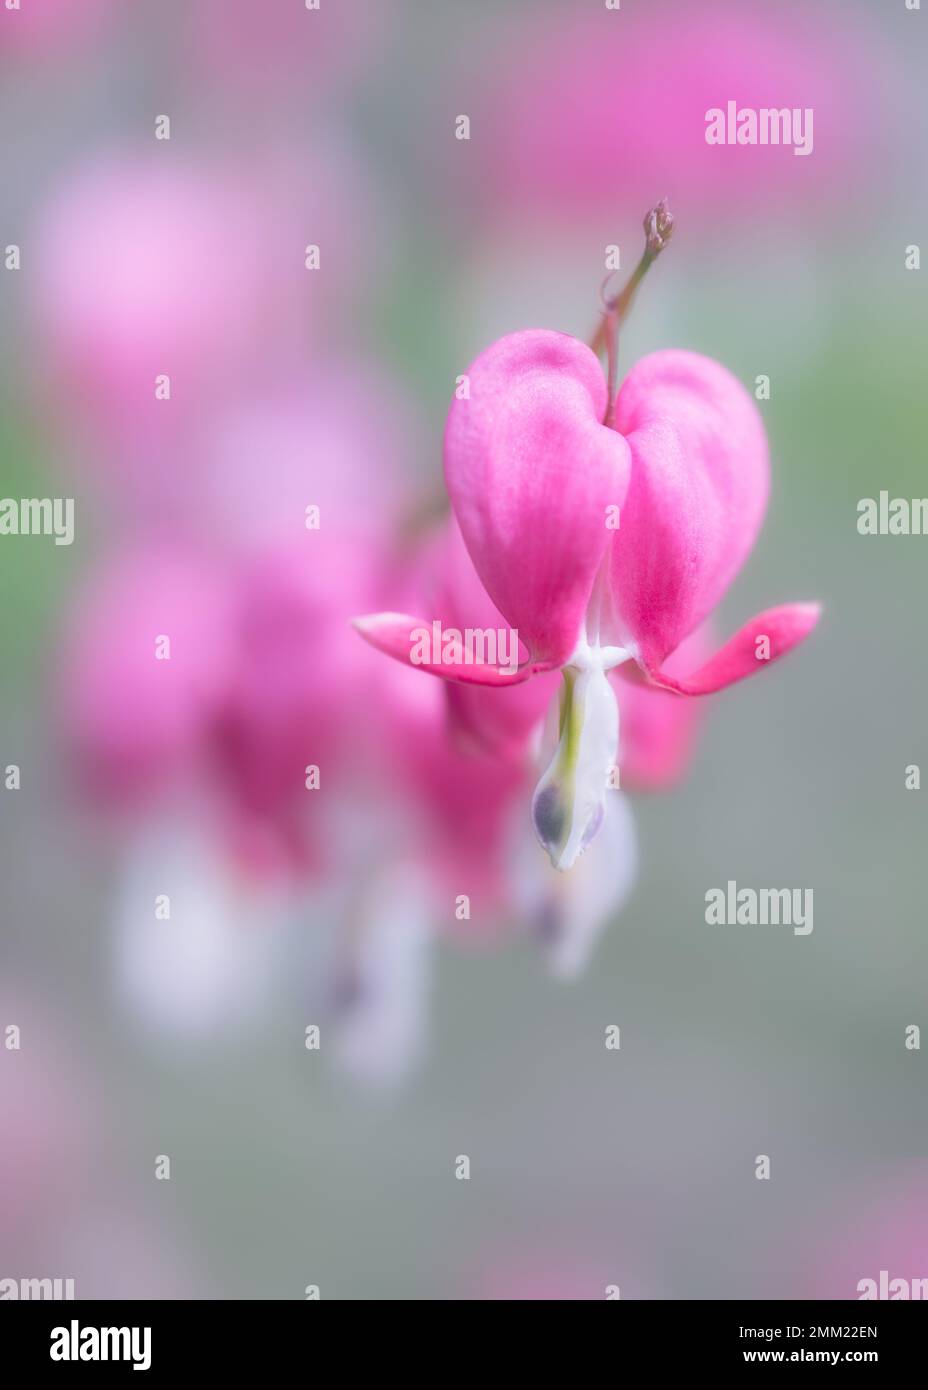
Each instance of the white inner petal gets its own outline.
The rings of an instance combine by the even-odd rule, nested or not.
[[[511,891],[522,923],[536,939],[553,974],[570,979],[585,969],[602,930],[620,913],[635,883],[638,857],[634,819],[627,799],[618,789],[607,792],[605,814],[600,832],[569,874],[556,873],[526,823],[523,811],[512,829],[507,863]]]
[[[536,833],[556,869],[568,870],[596,834],[603,817],[610,773],[614,766],[618,748],[619,716],[617,701],[606,672],[629,657],[623,648],[591,646],[584,635],[563,673],[557,748],[534,793],[532,811]]]

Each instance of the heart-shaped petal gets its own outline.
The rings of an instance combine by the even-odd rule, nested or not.
[[[762,419],[748,391],[719,363],[686,351],[664,351],[643,358],[625,380],[616,403],[616,427],[627,439],[633,457],[631,482],[622,512],[620,536],[612,551],[611,586],[624,641],[633,645],[641,664],[652,673],[718,603],[752,547],[765,511],[769,480],[768,451]]]
[[[616,533],[609,528],[610,508],[621,508],[627,491],[630,453],[624,438],[601,423],[606,409],[606,388],[600,364],[589,348],[570,336],[541,329],[506,335],[480,355],[466,373],[468,396],[452,403],[445,434],[445,475],[455,513],[471,558],[490,597],[537,662],[556,667],[566,662],[575,648],[595,578],[606,549]]]

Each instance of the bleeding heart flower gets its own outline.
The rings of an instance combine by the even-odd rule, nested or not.
[[[570,336],[540,329],[509,334],[482,352],[466,374],[468,393],[452,403],[445,434],[445,477],[462,537],[487,595],[519,639],[521,657],[515,670],[475,655],[465,632],[425,655],[417,637],[428,625],[408,615],[390,612],[357,620],[364,638],[393,656],[455,682],[507,686],[556,669],[563,673],[556,750],[533,796],[535,830],[557,868],[569,869],[599,829],[619,742],[619,709],[609,672],[632,661],[651,684],[679,695],[706,694],[734,683],[782,656],[806,636],[819,617],[817,604],[791,604],[768,610],[750,621],[694,674],[681,676],[666,663],[718,604],[755,543],[768,494],[768,450],[760,414],[746,389],[719,363],[689,351],[662,351],[640,360],[613,401],[615,308],[627,308],[641,269],[626,292],[611,304],[610,386],[593,350]],[[644,269],[669,238],[673,222],[664,203],[648,215]]]

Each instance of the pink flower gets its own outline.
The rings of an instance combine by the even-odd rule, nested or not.
[[[621,716],[621,774],[623,787],[639,790],[666,788],[681,776],[689,760],[700,718],[700,707],[648,682],[628,663],[610,673]],[[531,755],[532,744],[559,688],[559,674],[553,670],[512,685],[495,686],[449,681],[445,683],[448,730],[457,748],[523,766]],[[435,572],[424,588],[424,605],[440,617],[443,629],[498,629],[507,625],[482,584],[453,517],[431,549],[430,562]],[[707,658],[711,639],[706,623],[683,642],[667,663],[674,677]]]
[[[537,833],[557,868],[569,868],[596,833],[603,816],[608,777],[617,755],[620,716],[609,672],[632,660],[651,684],[681,695],[706,694],[738,681],[786,653],[810,631],[819,616],[816,604],[790,604],[759,614],[692,675],[669,670],[668,659],[714,610],[754,545],[769,491],[767,444],[759,413],[748,393],[719,363],[679,350],[655,353],[636,364],[610,407],[602,368],[592,350],[567,335],[535,329],[508,335],[482,353],[466,374],[470,394],[453,402],[445,434],[445,476],[462,537],[489,598],[518,636],[520,647],[514,669],[470,657],[462,640],[446,639],[440,651],[425,650],[416,637],[428,626],[404,613],[380,614],[357,621],[363,636],[389,654],[453,681],[505,687],[557,669],[563,672],[558,747],[534,795],[533,815]]]
[[[73,62],[77,50],[85,51],[99,41],[101,34],[109,25],[115,10],[113,0],[22,0],[15,10],[4,4],[0,8],[0,59],[28,60],[55,59],[64,62]]]
[[[149,803],[192,767],[202,770],[202,746],[234,670],[228,597],[222,580],[208,562],[175,547],[149,544],[109,557],[78,596],[69,617],[62,672],[63,702],[68,742],[77,754],[82,783],[94,794],[115,800],[122,814],[128,804]]]
[[[832,1203],[832,1210],[816,1231],[815,1246],[805,1253],[803,1287],[788,1290],[788,1295],[819,1299],[903,1300],[928,1297],[928,1210],[924,1167],[915,1167],[885,1174],[881,1185],[847,1187]]]
[[[325,338],[328,363],[332,360],[332,318],[344,319],[356,273],[359,227],[365,225],[368,203],[349,152],[319,141],[309,161],[289,149],[212,166],[195,158],[163,159],[160,151],[138,156],[119,147],[95,155],[66,174],[39,212],[33,236],[32,310],[42,359],[42,393],[54,384],[52,400],[69,453],[92,460],[120,485],[116,504],[181,520],[189,511],[187,492],[196,481],[217,418],[231,404],[238,411],[293,383],[308,337]],[[306,266],[308,246],[319,249],[319,270]],[[347,373],[335,386],[343,400]]]
[[[574,974],[586,964],[600,930],[618,913],[633,886],[637,865],[637,845],[631,810],[619,790],[611,791],[604,832],[580,869],[567,880],[555,873],[537,842],[523,808],[531,789],[534,754],[540,742],[545,714],[559,680],[556,672],[511,686],[424,682],[408,667],[391,663],[378,681],[378,704],[389,719],[395,768],[391,783],[415,808],[414,843],[429,884],[434,921],[467,945],[497,940],[501,932],[533,935],[555,974]],[[477,576],[453,518],[423,544],[404,569],[409,603],[438,615],[443,626],[482,624],[492,628],[505,624]],[[458,915],[461,896],[466,896],[466,915]],[[660,698],[641,688],[645,700]],[[687,703],[666,695],[677,707]],[[642,763],[652,755],[642,749]]]
[[[411,502],[406,464],[416,454],[414,421],[398,383],[352,360],[350,370],[320,361],[270,372],[271,382],[224,409],[211,408],[181,455],[163,459],[164,495],[177,501],[168,525],[141,512],[131,488],[119,527],[127,542],[89,577],[70,611],[60,699],[69,742],[92,799],[118,816],[115,965],[121,993],[141,1020],[173,1033],[202,1035],[263,1004],[279,952],[281,923],[295,910],[345,888],[349,899],[379,854],[388,858],[404,834],[412,799],[396,769],[393,686],[411,689],[414,705],[441,705],[441,692],[396,665],[385,672],[379,655],[356,640],[350,614],[384,602],[384,576],[393,572],[393,534]],[[152,933],[150,904],[159,892],[174,893],[172,927]],[[350,938],[360,908],[327,900],[329,919]],[[373,951],[378,970],[386,952]]]
[[[6,970],[0,986],[0,1011],[4,1044],[0,1057],[0,1112],[3,1116],[3,1141],[0,1145],[0,1251],[11,1262],[44,1244],[57,1225],[80,1201],[98,1157],[96,1142],[103,1120],[92,1076],[80,1057],[73,1038],[52,1021],[61,1015],[60,1001],[40,1001],[8,977]],[[15,1265],[4,1269],[1,1277],[14,1274]],[[17,1029],[12,1046],[10,1028]]]
[[[268,337],[273,321],[256,211],[225,170],[206,174],[195,164],[113,151],[79,166],[61,182],[39,216],[35,235],[34,313],[44,368],[55,384],[53,401],[72,453],[77,438],[85,455],[116,475],[124,492],[149,508],[154,498],[160,504],[175,475],[171,462],[190,459],[190,419],[244,370],[257,340]]]
[[[775,9],[724,0],[702,7],[683,0],[677,5],[623,7],[622,13],[578,5],[568,16],[558,7],[547,23],[540,15],[528,29],[521,21],[510,38],[495,26],[493,55],[487,65],[485,34],[481,35],[479,87],[471,70],[459,79],[474,101],[469,105],[479,152],[480,188],[471,190],[475,199],[493,203],[496,214],[562,219],[591,218],[608,229],[618,203],[633,206],[651,196],[655,186],[667,189],[688,228],[715,228],[721,219],[782,215],[797,204],[805,210],[854,196],[861,166],[878,150],[884,125],[879,98],[865,110],[858,99],[861,87],[884,83],[880,39],[861,12],[847,18],[837,44],[833,24],[807,4],[780,3]],[[814,110],[814,158],[795,158],[791,147],[709,146],[706,141],[706,112],[732,100],[742,107]]]
[[[238,857],[257,867],[317,872],[329,856],[332,834],[331,799],[344,787],[362,784],[372,768],[365,757],[371,727],[383,728],[379,713],[368,710],[365,694],[372,676],[366,653],[359,655],[347,621],[353,600],[378,592],[359,552],[344,536],[323,548],[313,543],[326,537],[323,531],[308,542],[276,547],[244,565],[232,577],[234,664],[210,739],[222,802]],[[306,795],[306,768],[319,766],[322,795]]]
[[[261,322],[260,298],[263,287],[256,213],[224,170],[209,176],[195,165],[114,151],[78,167],[61,183],[40,219],[37,241],[39,318],[58,365],[75,374],[77,387],[106,393],[109,409],[121,409],[152,394],[155,373],[168,372],[183,380],[195,368],[197,387],[225,370],[247,350]]]

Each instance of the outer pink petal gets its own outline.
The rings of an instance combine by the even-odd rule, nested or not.
[[[616,427],[626,436],[632,452],[632,474],[612,561],[613,594],[625,640],[634,643],[644,668],[653,672],[718,603],[751,549],[763,517],[768,489],[768,452],[762,420],[750,394],[725,368],[708,358],[690,352],[666,350],[640,360],[623,384],[617,400]]]
[[[688,678],[678,679],[664,671],[652,673],[652,679],[664,688],[686,695],[700,695],[714,692],[754,674],[786,654],[806,638],[815,626],[821,613],[821,605],[814,603],[795,603],[772,608],[757,615],[746,624],[703,666]],[[767,638],[767,646],[759,645],[762,638]]]
[[[601,423],[606,407],[606,389],[601,367],[589,348],[569,336],[541,329],[507,335],[482,353],[468,370],[469,398],[453,401],[445,433],[445,475],[454,509],[474,565],[491,599],[537,660],[557,666],[572,654],[600,561],[615,532],[606,528],[607,507],[623,505],[628,482],[629,448],[621,436]]]
[[[428,672],[449,681],[488,686],[510,686],[526,681],[538,667],[529,663],[513,671],[506,671],[492,665],[466,661],[463,648],[452,659],[435,662],[413,662],[412,655],[416,645],[416,629],[431,629],[431,621],[393,612],[382,612],[353,619],[353,624],[364,639],[377,649],[416,669]]]

